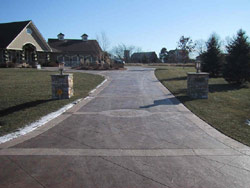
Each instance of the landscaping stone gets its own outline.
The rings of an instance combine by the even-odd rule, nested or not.
[[[66,74],[62,75],[51,75],[52,83],[52,98],[55,99],[67,99],[72,97],[74,93],[73,86],[73,74]]]
[[[208,86],[209,74],[204,72],[197,73],[191,72],[187,73],[188,76],[187,81],[187,92],[188,96],[194,99],[207,99],[208,97]]]

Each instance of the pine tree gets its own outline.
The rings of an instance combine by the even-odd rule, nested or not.
[[[248,38],[245,33],[242,29],[240,29],[237,34],[236,38],[235,38],[229,43],[227,47],[228,55],[226,58],[226,62],[224,71],[223,75],[226,81],[230,83],[237,84],[242,84],[246,82],[246,81],[250,81],[250,45],[248,41],[247,40]]]
[[[211,77],[217,77],[221,75],[222,71],[222,67],[223,63],[222,56],[218,39],[214,33],[208,40],[206,44],[207,48],[207,51],[203,52],[201,55],[201,68],[203,72],[207,72],[209,73]]]

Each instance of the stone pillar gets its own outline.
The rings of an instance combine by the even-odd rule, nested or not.
[[[192,72],[187,73],[188,76],[187,81],[187,92],[188,96],[194,99],[207,99],[208,97],[208,87],[209,73],[202,72],[198,73]]]
[[[73,74],[66,74],[62,75],[51,75],[52,83],[52,98],[55,99],[68,99],[72,97],[74,92],[73,89]]]

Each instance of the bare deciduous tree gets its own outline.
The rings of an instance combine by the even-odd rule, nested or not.
[[[199,54],[197,55],[201,55],[205,50],[206,52],[207,47],[206,46],[206,42],[202,39],[198,39],[200,40],[196,40],[195,43],[195,51]]]
[[[118,44],[117,46],[113,47],[112,52],[112,54],[120,59],[123,59],[124,57],[124,52],[125,50],[129,50],[130,52],[130,54],[132,54],[136,52],[140,52],[142,50],[140,49],[142,48],[131,45],[126,45],[122,43],[123,44]]]
[[[105,32],[101,32],[100,34],[96,35],[96,39],[101,47],[103,51],[107,51],[108,50],[110,46],[110,42]]]

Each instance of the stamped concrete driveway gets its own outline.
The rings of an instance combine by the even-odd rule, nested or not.
[[[131,67],[126,71],[116,71],[104,72],[109,78],[107,82],[86,100],[83,101],[59,117],[29,134],[1,145],[0,156],[0,187],[33,187],[74,187],[95,188],[99,187],[128,188],[136,187],[145,188],[171,187],[178,188],[204,187],[209,188],[231,188],[250,187],[250,148],[243,145],[219,133],[194,115],[175,99],[173,95],[158,82],[154,75],[154,68]]]

